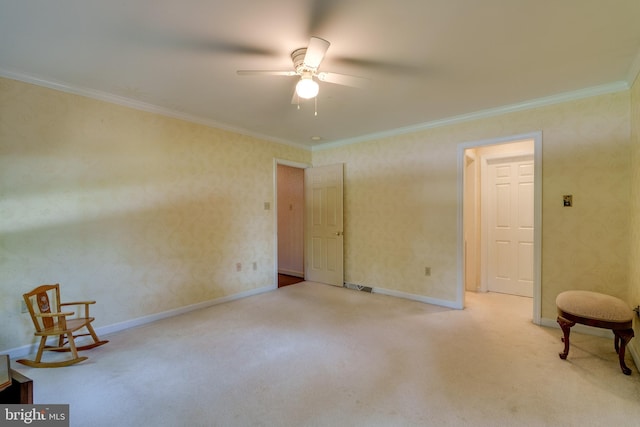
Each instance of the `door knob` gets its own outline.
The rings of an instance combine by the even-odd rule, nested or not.
[[[336,236],[340,236],[344,234],[343,233],[342,231],[339,231],[335,233]]]

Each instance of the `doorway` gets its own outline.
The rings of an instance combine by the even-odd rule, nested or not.
[[[541,132],[504,138],[463,144],[459,147],[459,157],[462,215],[460,215],[461,238],[459,253],[462,269],[459,291],[463,300],[465,291],[482,292],[498,292],[531,297],[533,304],[533,322],[539,324],[540,320],[541,184]]]
[[[344,283],[343,235],[343,184],[344,178],[343,163],[313,167],[309,165],[274,159],[275,217],[275,282],[280,288],[280,282],[284,286],[306,280],[343,287]]]
[[[287,286],[304,281],[305,272],[304,267],[304,172],[306,165],[293,164],[276,161],[276,220],[277,234],[276,238],[277,274],[277,287]]]

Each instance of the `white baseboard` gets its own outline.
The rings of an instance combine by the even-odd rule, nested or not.
[[[613,338],[614,336],[613,332],[609,329],[599,328],[589,326],[581,324],[577,324],[571,328],[571,331],[587,335],[598,336],[608,338]],[[540,324],[542,326],[560,329],[560,327],[556,319],[542,318]]]
[[[277,286],[272,285],[247,291],[186,306],[146,316],[141,317],[118,323],[94,328],[97,334],[101,337],[114,333],[140,326],[164,319],[220,304],[256,295],[277,289]],[[0,350],[0,353],[9,355],[11,359],[22,358],[34,353],[37,351],[38,345],[35,343],[6,350]]]
[[[454,309],[463,309],[454,301],[444,300],[413,294],[382,288],[373,287],[371,292],[401,298],[417,301],[434,305],[436,305]]]
[[[588,335],[604,337],[613,339],[614,335],[612,331],[607,329],[592,327],[580,324],[576,324],[570,330]],[[640,356],[633,345],[627,345],[626,349],[628,350],[631,355],[637,369],[640,370]],[[553,328],[560,329],[559,325],[555,319],[542,318],[540,325]]]
[[[635,346],[631,345],[627,345],[627,347],[626,347],[629,351],[631,355],[635,365],[638,370],[640,371],[640,355],[636,350]]]

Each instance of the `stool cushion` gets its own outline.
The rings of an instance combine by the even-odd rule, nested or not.
[[[577,316],[589,319],[623,323],[632,321],[633,317],[633,312],[625,302],[618,298],[612,296],[590,291],[574,290],[562,292],[556,297],[556,304],[559,309],[567,313]]]

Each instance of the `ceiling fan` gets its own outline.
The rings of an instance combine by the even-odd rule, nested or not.
[[[296,97],[307,99],[315,98],[319,91],[319,85],[316,80],[324,82],[354,87],[364,87],[370,79],[362,77],[330,72],[320,72],[319,68],[330,45],[329,41],[316,37],[311,37],[310,41],[307,47],[294,50],[291,54],[291,58],[293,62],[293,70],[288,71],[268,70],[238,70],[237,74],[242,76],[253,75],[286,76],[299,76],[300,79],[296,85],[296,89],[291,103],[297,104]]]

